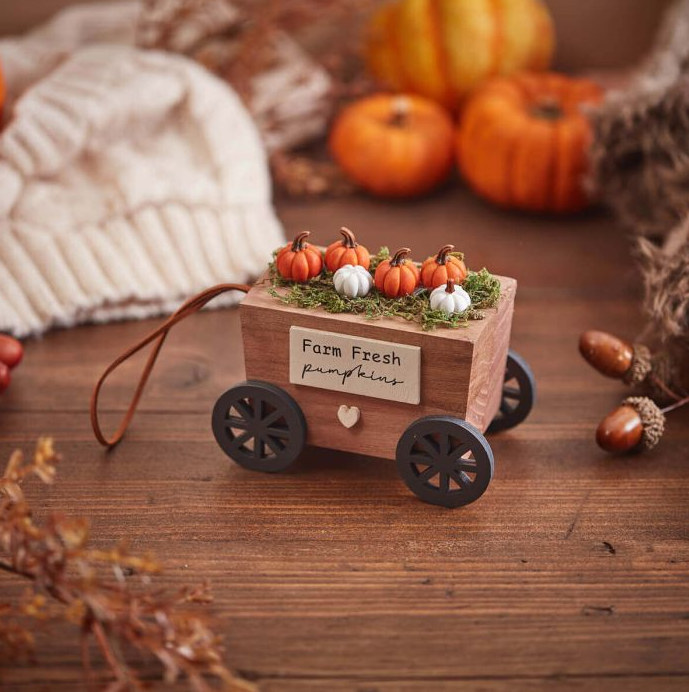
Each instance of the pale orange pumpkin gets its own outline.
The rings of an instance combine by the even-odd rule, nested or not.
[[[382,7],[372,18],[368,28],[365,49],[366,63],[372,74],[394,90],[418,93],[455,110],[468,92],[492,76],[507,75],[523,70],[543,70],[549,67],[554,48],[554,29],[550,15],[541,0],[398,0]]]
[[[464,281],[468,273],[464,261],[457,256],[450,254],[455,246],[450,244],[442,247],[439,251],[436,256],[428,257],[423,263],[421,270],[421,281],[424,287],[428,289],[432,289],[445,284],[451,278],[458,286]]]
[[[325,263],[328,270],[333,273],[343,266],[348,264],[355,266],[359,265],[368,270],[370,262],[370,254],[367,248],[357,242],[355,237],[351,230],[343,226],[340,232],[344,239],[332,243],[326,250],[325,255]]]
[[[282,248],[279,252],[276,259],[276,267],[281,277],[287,280],[304,283],[321,273],[323,264],[321,252],[305,240],[310,234],[307,230],[296,235],[293,241]]]
[[[457,138],[457,152],[459,168],[464,178],[477,193],[502,206],[537,211],[567,212],[585,208],[589,200],[582,183],[587,165],[587,152],[591,139],[590,125],[582,111],[582,105],[599,103],[602,95],[600,87],[589,80],[572,78],[553,73],[525,73],[509,78],[496,78],[477,90],[467,102],[462,112]]]
[[[373,194],[390,197],[410,197],[428,192],[446,178],[452,168],[453,148],[453,124],[448,114],[434,102],[415,96],[378,94],[357,101],[345,108],[335,122],[330,135],[330,149],[339,165],[351,179]]]
[[[376,268],[374,280],[376,288],[386,296],[392,298],[400,297],[412,293],[419,283],[420,277],[419,269],[414,262],[406,257],[412,251],[408,248],[401,248],[395,252],[391,258],[383,261]]]

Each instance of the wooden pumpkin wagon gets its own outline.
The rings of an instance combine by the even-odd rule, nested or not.
[[[422,332],[417,325],[398,319],[368,320],[355,314],[332,314],[320,309],[306,310],[283,303],[271,295],[268,274],[252,287],[240,307],[247,381],[234,385],[218,398],[212,413],[212,428],[219,446],[238,464],[252,470],[275,472],[287,468],[299,455],[306,444],[396,460],[401,477],[421,500],[453,508],[470,503],[483,495],[493,475],[494,462],[490,445],[483,435],[513,427],[525,419],[533,405],[534,383],[529,367],[508,347],[517,281],[500,276],[501,298],[496,308],[485,310],[485,319],[468,322],[467,327]]]

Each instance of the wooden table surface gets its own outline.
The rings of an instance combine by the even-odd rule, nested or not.
[[[127,538],[137,551],[155,551],[167,565],[158,583],[172,587],[209,578],[216,596],[212,609],[225,638],[229,663],[268,691],[519,690],[687,690],[689,680],[689,410],[673,413],[666,435],[654,453],[613,459],[594,446],[593,433],[598,420],[626,394],[622,384],[602,378],[585,365],[576,351],[579,332],[596,326],[632,338],[642,322],[638,304],[639,276],[628,256],[628,238],[609,218],[598,212],[573,219],[545,219],[500,212],[453,188],[419,203],[391,205],[357,196],[337,201],[279,203],[279,211],[289,233],[308,228],[319,243],[329,241],[342,223],[351,226],[368,244],[409,245],[421,259],[449,240],[466,252],[469,264],[519,279],[512,344],[533,366],[540,394],[531,418],[515,430],[489,438],[496,458],[496,476],[482,500],[463,509],[449,510],[420,503],[397,477],[395,463],[312,448],[284,475],[257,475],[232,464],[215,445],[209,426],[210,409],[221,392],[244,377],[237,309],[205,313],[180,326],[170,339],[126,441],[109,456],[94,442],[87,419],[90,387],[107,362],[157,322],[133,322],[53,332],[27,344],[26,358],[10,389],[0,399],[0,453],[4,459],[16,445],[29,450],[38,434],[52,434],[65,458],[55,486],[45,489],[32,482],[28,493],[40,515],[57,510],[91,517],[95,545],[105,546]],[[77,636],[66,627],[41,638],[40,666],[12,664],[4,672],[5,690],[82,690]],[[141,361],[126,366],[107,390],[102,407],[111,426],[123,410]],[[19,594],[20,583],[1,575],[2,596]]]

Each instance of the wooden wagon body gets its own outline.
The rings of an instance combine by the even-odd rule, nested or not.
[[[497,307],[483,310],[485,319],[469,321],[465,326],[424,331],[417,324],[397,318],[370,319],[349,313],[333,314],[321,309],[301,309],[279,300],[272,293],[268,273],[255,284],[240,305],[246,379],[221,395],[213,408],[212,429],[220,447],[245,469],[273,472],[287,468],[300,454],[305,444],[395,460],[403,480],[418,497],[432,504],[455,507],[473,502],[484,493],[493,476],[494,462],[491,448],[483,434],[515,426],[528,415],[533,401],[534,381],[526,363],[508,348],[517,281],[500,276],[501,294]]]
[[[270,283],[265,276],[252,289],[240,305],[240,312],[247,379],[271,382],[289,393],[299,405],[307,421],[306,444],[385,458],[394,458],[398,440],[406,428],[416,419],[433,414],[450,415],[465,420],[483,432],[488,428],[500,407],[516,289],[516,280],[500,276],[502,294],[497,308],[485,310],[485,320],[471,320],[466,327],[453,329],[441,328],[424,333],[417,324],[394,318],[371,320],[357,315],[328,313],[321,309],[306,310],[281,303],[267,291]],[[339,391],[334,391],[290,382],[290,330],[295,327],[347,335],[363,340],[371,339],[390,344],[406,344],[420,347],[420,402],[415,404]],[[359,408],[359,422],[348,430],[338,420],[338,409],[342,405]]]

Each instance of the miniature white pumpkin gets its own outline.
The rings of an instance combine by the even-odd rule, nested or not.
[[[362,297],[367,295],[373,286],[373,278],[369,271],[362,266],[346,264],[337,270],[333,277],[334,287],[338,294],[343,294],[350,298]]]
[[[462,288],[454,285],[454,280],[449,279],[446,285],[442,285],[434,289],[430,295],[430,304],[432,309],[437,310],[441,310],[448,314],[459,313],[467,309],[471,304],[471,300],[469,294]]]

